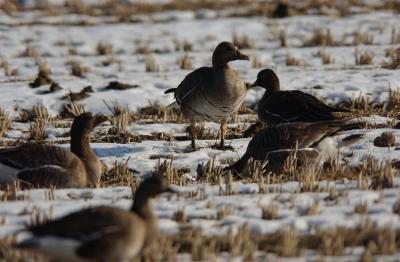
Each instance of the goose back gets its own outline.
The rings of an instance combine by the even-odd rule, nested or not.
[[[315,97],[309,94],[296,90],[289,91],[280,91],[276,93],[266,93],[258,103],[257,113],[260,120],[269,124],[278,124],[284,122],[312,122],[332,120],[334,119],[333,110],[328,106]],[[284,121],[280,121],[275,118],[269,116],[272,114],[276,114]]]

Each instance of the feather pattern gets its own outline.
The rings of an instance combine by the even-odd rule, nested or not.
[[[76,187],[95,186],[99,183],[102,170],[100,161],[91,149],[89,144],[90,134],[96,125],[109,119],[101,115],[95,117],[90,112],[79,115],[74,121],[71,128],[71,152],[58,146],[35,144],[27,144],[17,147],[0,149],[0,182],[5,183],[9,183],[17,179],[21,180],[33,186],[44,187],[55,186],[60,188],[65,187]]]
[[[43,224],[28,227],[27,231],[33,235],[29,238],[25,239],[19,243],[19,247],[26,248],[35,248],[41,251],[57,261],[114,261],[119,262],[131,260],[144,252],[146,247],[152,242],[157,235],[158,231],[157,219],[154,215],[149,204],[149,199],[165,192],[172,192],[165,178],[161,176],[154,175],[141,183],[135,193],[134,201],[130,210],[125,210],[113,207],[101,206],[84,209]]]
[[[110,261],[121,261],[128,260],[130,257],[138,254],[144,243],[146,232],[146,227],[144,221],[135,214],[129,211],[111,207],[102,206],[97,208],[86,209],[66,216],[60,219],[38,226],[28,228],[37,237],[43,237],[50,236],[65,239],[75,240],[79,245],[76,250],[76,254],[81,257],[90,259],[99,260],[106,258]],[[120,249],[116,251],[114,245],[118,245]]]
[[[235,163],[228,168],[235,170],[240,173],[246,165],[248,160],[252,158],[263,161],[264,160],[274,161],[274,159],[285,158],[289,157],[289,152],[294,149],[299,149],[316,148],[326,138],[333,135],[342,129],[345,124],[346,120],[338,120],[334,121],[325,121],[309,123],[300,122],[296,123],[292,123],[280,124],[269,127],[261,131],[251,139],[244,155]],[[315,153],[310,153],[309,155],[315,155]],[[308,152],[304,152],[305,157]]]
[[[264,69],[258,73],[256,82],[251,86],[260,86],[266,90],[258,105],[257,110],[258,116],[260,120],[269,124],[276,124],[288,122],[311,122],[326,121],[336,119],[332,112],[347,112],[350,110],[332,107],[327,105],[314,96],[311,95],[298,90],[294,90],[284,91],[280,90],[280,85],[279,78],[272,69]]]
[[[237,111],[243,102],[246,91],[245,84],[236,72],[228,68],[223,68],[215,70],[211,67],[202,67],[187,75],[175,91],[175,95],[177,102],[180,106],[184,115],[188,118],[194,121],[202,120],[204,119],[218,122]]]
[[[296,90],[289,91],[280,91],[276,93],[268,94],[266,93],[259,102],[257,112],[260,120],[272,124],[276,124],[286,122],[311,122],[333,120],[334,116],[331,112],[339,112],[336,109],[328,106],[312,95]],[[279,116],[282,120],[280,121],[276,118],[269,116],[272,114]]]
[[[0,163],[10,166],[18,170],[17,178],[36,186],[45,187],[52,185],[56,186],[69,187],[84,185],[86,185],[86,177],[78,175],[82,172],[86,172],[84,166],[79,158],[71,152],[60,147],[47,145],[33,144],[26,144],[19,147],[4,149],[0,151]]]

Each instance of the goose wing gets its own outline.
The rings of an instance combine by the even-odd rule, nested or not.
[[[35,186],[40,186],[40,187],[53,185],[56,186],[73,186],[74,184],[69,183],[71,179],[71,170],[78,172],[84,168],[79,158],[72,153],[60,147],[54,146],[31,144],[26,144],[22,146],[12,148],[0,149],[0,162],[3,173],[0,176],[0,181],[7,183],[18,178]]]
[[[17,174],[17,178],[23,181],[23,182],[28,183],[32,186],[37,187],[48,187],[52,186],[59,187],[66,187],[71,186],[71,181],[68,170],[65,169],[59,166],[53,165],[46,165],[41,167],[25,169],[21,171]]]
[[[71,162],[78,157],[69,151],[60,147],[47,145],[31,144],[27,144],[17,147],[0,149],[0,163],[11,166],[12,167],[18,169],[35,168],[46,165],[50,165],[59,166],[64,168],[68,168]]]
[[[335,111],[330,107],[311,94],[305,93],[301,91],[297,90],[293,90],[291,91],[287,91],[288,95],[292,96],[292,102],[298,106],[297,110],[302,113],[302,118],[305,122],[306,120],[310,121],[332,120],[335,117],[331,113]]]
[[[98,237],[98,233],[112,226],[119,226],[118,217],[121,216],[119,209],[111,207],[99,206],[99,207],[84,209],[70,214],[61,218],[39,225],[28,227],[28,231],[30,231],[36,236],[53,236],[65,238],[69,238],[84,242]]]
[[[307,148],[320,141],[327,136],[339,130],[343,124],[343,121],[322,121],[324,122],[305,123],[303,122],[282,124],[270,127],[265,129],[252,138],[248,146],[246,153],[258,160],[263,160],[268,152],[284,149],[293,149],[297,147],[300,148]]]
[[[207,85],[212,82],[213,76],[213,68],[211,67],[200,67],[187,75],[175,90],[175,97],[178,104],[181,104],[184,99],[193,92],[193,91],[201,86],[203,86]]]
[[[232,169],[239,173],[244,169],[249,159],[252,158],[263,161],[266,160],[270,162],[266,169],[273,170],[279,170],[294,148],[298,148],[297,155],[303,162],[310,157],[315,158],[318,154],[318,150],[308,149],[318,145],[318,143],[328,136],[332,135],[340,130],[345,124],[347,120],[337,120],[333,121],[326,121],[307,123],[302,122],[281,124],[269,127],[261,131],[252,138],[249,143],[245,153],[239,160],[232,165],[226,168],[226,170]]]
[[[130,228],[135,226],[135,232],[137,235],[139,247],[137,249],[141,249],[145,235],[145,229],[142,221],[131,212],[112,207],[100,206],[79,211],[41,225],[29,227],[28,230],[32,232],[35,238],[54,237],[60,239],[67,239],[72,240],[78,243],[75,251],[78,256],[87,258],[104,260],[111,252],[118,252],[118,250],[113,250],[115,246],[118,246],[118,242],[122,241],[121,244],[129,238]]]
[[[296,90],[290,91],[281,91],[268,97],[261,102],[258,110],[261,117],[268,119],[274,123],[295,122],[302,121],[309,122],[331,120],[334,118],[329,107],[312,95]],[[275,115],[276,119],[270,117]],[[282,120],[280,122],[278,117]]]
[[[292,156],[296,158],[292,159],[296,161],[297,166],[302,166],[313,163],[317,159],[319,154],[318,150],[311,148],[305,148],[301,149],[296,150],[290,149],[279,150],[268,152],[265,161],[267,162],[263,168],[264,172],[270,172],[277,173],[282,171],[286,162],[290,158],[288,157]]]

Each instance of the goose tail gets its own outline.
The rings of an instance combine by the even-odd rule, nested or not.
[[[350,109],[335,107],[329,106],[329,111],[332,112],[351,112],[351,111]]]
[[[172,88],[167,90],[163,93],[166,94],[173,93],[178,89],[176,88]]]

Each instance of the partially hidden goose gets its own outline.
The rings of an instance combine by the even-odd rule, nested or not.
[[[84,209],[52,221],[36,226],[32,226],[27,229],[31,236],[21,241],[18,246],[21,248],[33,248],[58,261],[111,261],[115,262],[124,261],[131,261],[133,258],[143,254],[144,249],[156,238],[158,231],[157,219],[154,215],[149,204],[149,199],[165,192],[173,192],[163,177],[154,175],[142,182],[139,186],[134,196],[134,200],[130,210],[126,210],[114,207],[101,206]]]
[[[99,186],[102,169],[101,163],[89,146],[90,136],[95,126],[109,119],[108,117],[101,115],[95,116],[88,112],[80,115],[76,117],[71,127],[71,140],[70,151],[60,147],[52,145],[34,144],[29,143],[16,147],[0,149],[0,183],[9,183],[17,179],[35,187],[45,187],[54,186],[58,188],[77,187],[94,187]]]
[[[311,95],[298,90],[293,90],[281,91],[279,79],[273,70],[269,69],[264,69],[258,73],[256,81],[250,86],[260,86],[266,90],[257,107],[257,111],[259,120],[270,125],[275,124],[293,122],[311,122],[332,120],[336,117],[331,113],[336,112],[348,112],[349,110],[329,106],[325,104],[317,98]]]
[[[249,57],[240,52],[238,48],[229,42],[221,42],[214,51],[212,57],[212,67],[201,67],[192,72],[187,75],[177,88],[173,88],[165,91],[166,94],[173,92],[177,103],[180,107],[183,114],[190,122],[191,149],[196,150],[195,139],[196,139],[195,122],[202,120],[209,120],[221,123],[220,133],[221,137],[220,149],[224,149],[224,137],[227,127],[227,119],[238,110],[244,100],[246,93],[246,86],[239,74],[228,66],[228,62],[236,60],[249,60]]]
[[[363,136],[360,134],[354,134],[341,139],[332,136],[338,132],[348,128],[351,124],[345,123],[345,120],[330,121],[289,123],[274,125],[264,129],[253,137],[250,141],[244,155],[235,163],[224,170],[232,170],[237,173],[241,173],[247,165],[249,158],[261,161],[266,161],[265,171],[280,172],[291,153],[295,153],[300,166],[307,163],[320,165],[330,158],[336,157],[340,148],[355,142]]]

